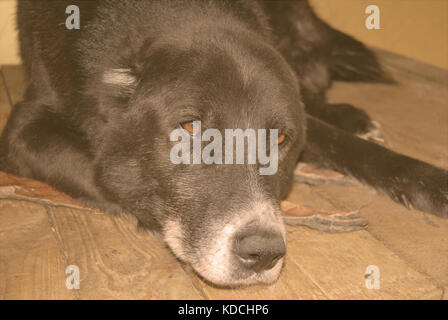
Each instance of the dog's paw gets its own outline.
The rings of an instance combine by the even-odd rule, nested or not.
[[[383,145],[387,145],[384,133],[381,126],[378,122],[371,119],[367,112],[349,104],[341,103],[337,104],[330,104],[315,106],[310,105],[307,109],[307,112],[312,115],[338,128],[351,133],[360,137]]]
[[[409,209],[415,209],[430,213],[443,218],[448,218],[448,171],[423,163],[413,167],[409,166],[403,162],[403,167],[409,169],[402,172],[392,179],[388,181],[383,189],[392,199],[404,205]]]
[[[350,232],[364,229],[367,225],[368,221],[360,216],[360,210],[352,211],[344,211],[340,210],[334,211],[328,211],[305,206],[301,206],[284,200],[281,204],[284,220],[286,224],[296,226],[306,226],[313,229],[331,233]]]

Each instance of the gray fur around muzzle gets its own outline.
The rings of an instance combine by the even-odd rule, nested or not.
[[[166,222],[164,229],[164,239],[176,256],[181,260],[191,265],[196,272],[206,280],[216,285],[227,286],[249,285],[259,283],[270,283],[275,281],[279,276],[283,263],[283,258],[286,252],[286,243],[285,230],[280,208],[270,200],[265,199],[261,196],[256,196],[253,200],[240,209],[230,211],[224,214],[222,219],[212,219],[204,221],[197,229],[201,236],[191,234],[180,219],[173,219]]]

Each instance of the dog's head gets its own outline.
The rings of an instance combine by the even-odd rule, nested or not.
[[[160,231],[165,241],[177,257],[190,264],[204,278],[218,285],[231,285],[272,282],[278,278],[285,253],[285,231],[279,201],[289,190],[295,166],[305,141],[305,117],[297,81],[293,72],[278,52],[261,40],[248,35],[240,34],[205,42],[180,39],[155,42],[140,52],[141,62],[138,70],[131,68],[113,68],[105,70],[101,80],[104,86],[103,105],[107,106],[107,123],[101,137],[101,145],[96,168],[97,182],[109,199],[137,217],[140,225]],[[226,129],[252,129],[257,133],[259,129],[267,129],[267,145],[278,149],[278,164],[274,174],[260,175],[260,168],[268,166],[258,161],[250,163],[246,160],[241,164],[204,163],[203,158],[196,164],[172,163],[173,148],[180,142],[170,139],[175,131],[185,134],[193,149],[194,140],[202,137],[193,127],[193,121],[200,121],[202,134],[209,128],[222,134],[223,156],[226,149],[224,138]],[[201,151],[213,141],[202,138]],[[276,139],[269,135],[270,129],[279,129]]]

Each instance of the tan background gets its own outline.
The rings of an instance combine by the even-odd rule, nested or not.
[[[371,45],[411,57],[448,69],[448,0],[311,0],[312,3],[319,15],[335,27],[346,32]],[[17,46],[17,34],[14,29],[15,0],[0,0],[0,64],[15,64],[20,63]],[[380,9],[380,17],[381,30],[368,30],[365,26],[365,20],[367,16],[364,9],[371,4],[376,4]]]

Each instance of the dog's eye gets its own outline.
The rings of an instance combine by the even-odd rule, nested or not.
[[[183,129],[187,131],[190,135],[192,135],[196,134],[199,128],[200,127],[194,128],[193,121],[189,121],[180,124]]]
[[[284,134],[282,134],[278,137],[277,144],[280,145],[286,140],[286,135]]]

